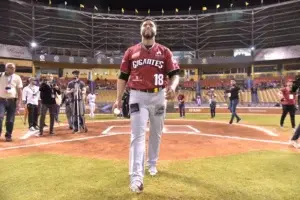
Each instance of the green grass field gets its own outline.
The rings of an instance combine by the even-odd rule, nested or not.
[[[159,173],[158,177],[151,177],[147,174],[145,178],[145,192],[139,195],[133,194],[129,191],[128,161],[103,160],[90,158],[66,156],[40,153],[27,156],[20,156],[5,158],[0,158],[0,200],[41,200],[45,199],[54,200],[93,200],[116,199],[123,200],[128,199],[132,200],[137,199],[176,199],[180,200],[207,199],[226,200],[230,199],[257,200],[264,200],[300,199],[297,187],[300,183],[300,157],[298,153],[279,151],[262,151],[258,152],[252,152],[231,156],[198,159],[185,161],[159,161]],[[278,127],[280,115],[242,115],[244,123],[270,127]],[[187,119],[209,119],[209,115],[187,114]],[[101,120],[114,119],[112,115],[98,115],[97,119]],[[221,120],[228,121],[228,114],[219,114],[215,120]],[[18,116],[16,128],[25,128]],[[290,121],[288,116],[286,122],[286,131],[290,130]],[[177,118],[179,114],[169,114],[167,118]],[[300,119],[297,115],[297,124]]]

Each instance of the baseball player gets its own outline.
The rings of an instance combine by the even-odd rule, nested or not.
[[[150,131],[148,153],[148,168],[150,175],[157,175],[156,163],[158,159],[162,132],[164,124],[166,105],[166,100],[175,98],[175,91],[179,82],[179,67],[173,58],[171,51],[166,47],[155,42],[157,27],[154,21],[147,19],[141,23],[140,31],[142,38],[142,42],[127,49],[123,58],[120,68],[120,74],[117,85],[117,99],[112,108],[122,108],[122,98],[126,84],[130,90],[130,97],[129,101],[131,128],[131,138],[129,162],[130,187],[131,191],[138,193],[143,191],[145,149],[145,140],[147,124],[148,119],[150,123]],[[167,75],[169,78],[168,87],[166,84]]]
[[[178,101],[179,107],[180,117],[183,118],[185,117],[185,97],[181,92],[179,89],[178,93],[179,93],[178,97]]]
[[[90,115],[89,113],[90,118],[94,118],[95,106],[96,96],[93,91],[87,96],[88,105],[89,103]]]

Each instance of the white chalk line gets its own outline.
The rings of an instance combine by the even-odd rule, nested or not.
[[[24,145],[14,146],[10,147],[0,148],[0,152],[1,151],[26,148],[43,146],[48,145],[71,142],[88,140],[97,138],[110,137],[108,136],[122,135],[131,134],[129,133],[123,133],[115,132],[111,132],[110,134],[104,135],[93,136],[77,138],[73,139],[64,140],[60,140],[49,142],[38,143],[36,144]],[[289,142],[278,141],[272,140],[266,140],[250,138],[246,138],[238,136],[227,136],[214,134],[200,133],[189,132],[185,134],[187,134],[199,136],[210,137],[220,138],[229,139],[240,140],[257,142],[273,144],[289,145]],[[177,133],[179,134],[183,134],[182,131],[181,133]]]
[[[193,133],[197,133],[201,132],[199,130],[195,128],[190,125],[165,125],[162,132],[167,134],[170,133],[181,133],[186,134]],[[114,128],[130,128],[130,126],[128,125],[126,126],[124,125],[120,126],[110,126],[101,133],[103,134],[115,133],[117,132],[112,132],[110,131]],[[193,131],[171,131],[171,130],[167,128],[170,127],[187,127],[185,128],[190,129]],[[128,134],[131,132],[124,131],[126,132],[120,131],[117,133],[123,133]],[[146,132],[148,132],[150,131],[149,126],[147,129],[146,127]]]
[[[279,136],[278,134],[268,129],[261,127],[253,125],[248,125],[240,123],[234,123],[231,125],[237,126],[246,127],[261,131],[265,133],[270,136]],[[228,124],[229,126],[228,122],[220,121],[215,121],[203,120],[199,120],[181,119],[167,119],[164,121],[179,121],[196,122],[207,122],[211,123]],[[122,122],[131,121],[128,119],[124,119],[120,120],[109,120],[109,122]],[[90,121],[87,123],[92,123],[99,122],[103,123],[104,122],[108,122],[104,120],[98,120],[100,121],[94,120],[96,121]],[[178,126],[180,126],[179,124]]]
[[[279,135],[270,130],[267,129],[262,127],[252,125],[248,125],[244,124],[236,123],[230,125],[228,122],[218,121],[201,120],[188,120],[190,119],[186,120],[186,121],[191,122],[206,122],[211,123],[228,124],[230,126],[235,125],[233,126],[238,126],[250,128],[263,132],[270,136],[275,136],[275,137],[279,136]],[[170,121],[180,121],[178,120],[182,121],[182,119],[167,119]]]
[[[114,133],[115,134],[105,135],[95,136],[79,138],[75,139],[65,140],[60,140],[49,142],[40,143],[29,145],[16,146],[4,148],[0,148],[0,151],[5,150],[23,148],[32,147],[45,145],[61,143],[77,141],[86,140],[96,138],[100,138],[106,136],[119,135],[123,135],[124,133]],[[102,123],[113,122],[120,122],[129,121],[129,119],[124,119],[120,120],[118,119],[116,120],[108,120],[110,121],[102,120],[89,121],[86,123],[93,123],[98,122]],[[288,143],[279,141],[267,140],[263,140],[248,138],[243,138],[243,140],[256,141],[267,141],[271,143],[285,144],[289,144]],[[207,122],[214,123],[227,124],[226,122],[218,121],[198,120],[186,120],[184,121],[197,122]],[[261,130],[264,132],[269,130],[260,127],[249,125],[244,125],[247,127],[252,128],[257,130]],[[243,137],[235,136],[226,136],[220,135],[217,137],[229,138],[227,137],[232,137],[232,139],[237,138],[241,139]],[[178,121],[178,119],[166,119],[166,121]],[[234,125],[242,126],[245,124],[235,124]],[[208,135],[207,136],[211,136],[213,134],[206,134]],[[195,134],[190,132],[186,134]],[[126,133],[124,134],[129,134],[131,133]],[[202,135],[205,136],[206,136],[206,135]]]
[[[63,140],[58,140],[49,142],[35,143],[37,144],[24,145],[14,146],[10,147],[0,148],[0,151],[7,150],[17,149],[24,148],[35,147],[48,145],[55,144],[71,142],[78,141],[82,141],[92,139],[106,137],[116,135],[125,135],[121,133],[118,134],[104,135],[93,136],[77,138],[73,139]]]
[[[32,131],[28,130],[30,131],[27,131],[25,135],[19,138],[22,140],[28,139],[30,137],[35,136],[38,132],[39,134],[39,130]],[[63,127],[67,125],[68,124],[62,123],[58,123],[60,124],[53,126],[56,127]],[[47,127],[43,130],[49,130],[49,128]]]

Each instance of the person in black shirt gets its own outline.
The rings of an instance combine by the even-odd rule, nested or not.
[[[71,94],[71,103],[72,113],[73,133],[77,133],[80,132],[81,128],[84,129],[84,132],[87,132],[87,128],[85,124],[84,118],[85,110],[85,106],[84,102],[86,98],[86,87],[84,82],[80,80],[79,79],[79,75],[80,71],[76,70],[71,73],[74,75],[74,80],[68,83],[67,90],[67,94]]]
[[[46,81],[42,82],[39,89],[40,93],[41,102],[40,127],[39,126],[40,130],[39,136],[43,136],[43,129],[44,127],[46,114],[49,109],[50,117],[50,123],[49,132],[51,136],[55,133],[53,132],[54,126],[54,120],[56,112],[56,95],[61,93],[59,87],[54,83],[52,74],[47,74]]]
[[[240,88],[236,85],[236,81],[232,79],[230,83],[231,85],[229,92],[228,91],[229,95],[230,104],[229,106],[231,113],[231,119],[229,123],[230,124],[232,124],[235,117],[237,118],[237,123],[242,119],[237,115],[236,110],[236,108],[239,102],[239,94],[241,93]],[[242,99],[241,100],[242,102]]]
[[[66,91],[65,91],[63,96],[61,105],[60,105],[61,107],[64,103],[65,105],[65,113],[68,121],[69,129],[73,130],[71,129],[73,129],[72,116],[71,98],[71,95],[66,93],[68,92]]]

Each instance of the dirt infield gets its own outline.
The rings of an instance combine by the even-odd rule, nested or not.
[[[260,127],[238,124],[230,125],[224,122],[208,121],[176,120],[167,120],[162,140],[160,159],[165,160],[170,160],[187,159],[203,157],[225,155],[251,151],[276,149],[285,150],[294,150],[287,145],[288,137]],[[0,157],[44,152],[80,156],[86,156],[107,159],[128,159],[129,151],[130,131],[129,122],[125,120],[109,121],[88,123],[89,133],[73,134],[65,127],[59,127],[55,129],[55,136],[49,136],[45,131],[45,136],[41,137],[32,136],[24,140],[20,139],[25,133],[24,129],[13,134],[14,140],[12,143],[6,143],[1,137],[0,144]]]

